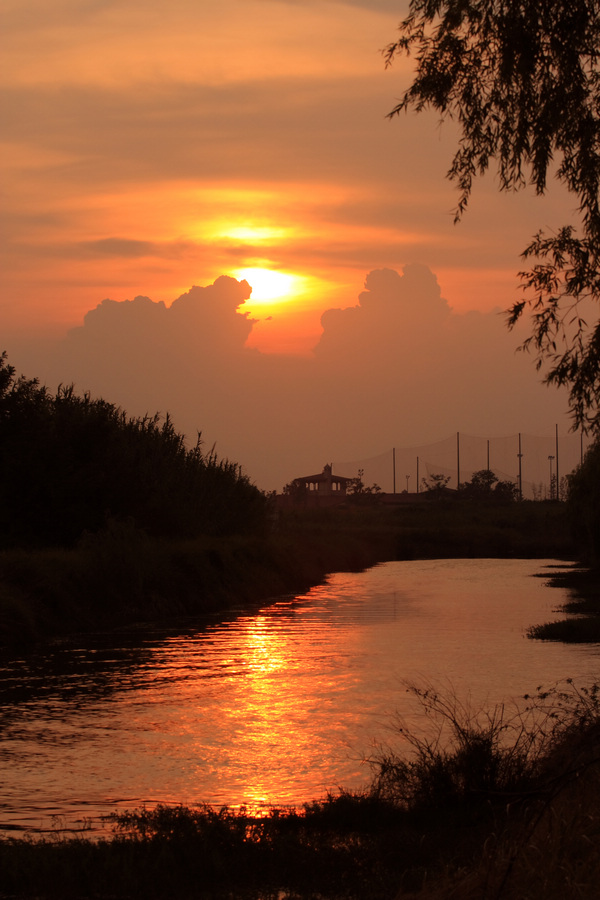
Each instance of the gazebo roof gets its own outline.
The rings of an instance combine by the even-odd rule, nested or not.
[[[292,482],[310,482],[315,483],[330,482],[334,482],[342,484],[352,481],[354,479],[344,476],[332,474],[331,467],[330,465],[326,465],[321,473],[294,478]]]

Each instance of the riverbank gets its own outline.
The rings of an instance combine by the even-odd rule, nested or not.
[[[61,635],[141,622],[162,621],[199,613],[238,608],[291,592],[302,592],[335,571],[357,571],[387,560],[454,557],[575,558],[575,548],[569,536],[563,505],[525,502],[494,508],[469,503],[435,502],[389,510],[372,504],[320,510],[295,510],[273,517],[269,533],[179,540],[151,537],[128,522],[113,522],[100,532],[84,536],[74,548],[11,549],[0,552],[0,647],[22,647]]]
[[[573,569],[554,574],[550,583],[569,590],[572,598],[560,607],[561,611],[568,614],[569,618],[548,622],[532,627],[528,633],[531,638],[540,640],[559,641],[567,643],[600,643],[600,570],[596,568],[588,569],[573,567]]]
[[[257,819],[242,810],[170,807],[134,811],[115,818],[113,837],[97,841],[56,837],[39,841],[3,839],[0,844],[0,897],[117,900],[205,900],[277,900],[399,900],[403,898],[481,900],[565,900],[596,897],[600,847],[600,765],[597,752],[600,729],[599,691],[566,685],[563,689],[533,697],[528,715],[515,718],[504,706],[465,717],[459,698],[414,688],[428,722],[442,720],[451,733],[444,745],[411,731],[412,755],[397,756],[393,751],[373,758],[373,783],[362,793],[339,792],[300,811],[275,810]]]

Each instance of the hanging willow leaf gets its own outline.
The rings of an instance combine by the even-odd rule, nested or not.
[[[571,224],[552,234],[538,233],[524,251],[522,257],[535,263],[531,269],[519,273],[524,295],[507,310],[507,325],[512,328],[529,308],[532,332],[521,348],[535,352],[537,368],[546,368],[545,383],[567,385],[575,427],[600,426],[600,326],[589,328],[577,307],[584,301],[600,302],[600,3],[594,0],[412,0],[407,18],[399,25],[399,37],[383,51],[388,66],[399,56],[410,55],[415,59],[414,80],[389,115],[393,117],[404,111],[432,109],[460,125],[460,139],[447,175],[460,189],[455,221],[465,213],[476,176],[484,174],[493,162],[497,167],[501,191],[531,188],[539,195],[545,194],[550,173],[575,197],[580,220],[578,233]]]

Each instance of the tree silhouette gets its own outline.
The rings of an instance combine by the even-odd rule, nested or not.
[[[490,469],[482,469],[473,473],[471,481],[460,484],[460,489],[462,497],[480,502],[507,503],[517,499],[518,495],[518,487],[510,481],[501,481]]]
[[[388,65],[399,55],[413,54],[417,60],[415,78],[389,116],[411,108],[420,111],[430,108],[459,123],[462,135],[447,176],[460,188],[456,220],[465,212],[475,177],[485,173],[493,159],[497,163],[501,190],[516,190],[529,185],[540,195],[546,192],[549,169],[576,199],[580,217],[579,232],[569,223],[552,235],[539,231],[522,255],[534,266],[520,273],[524,295],[508,309],[508,325],[512,328],[528,308],[531,312],[531,333],[521,346],[534,352],[537,369],[545,368],[544,382],[567,386],[575,426],[600,425],[600,322],[588,327],[580,308],[582,300],[600,301],[600,4],[587,0],[411,0],[408,15],[399,26],[400,37],[383,51]]]
[[[432,494],[438,499],[443,496],[451,479],[449,475],[445,475],[441,473],[433,473],[426,478],[422,478],[422,483],[424,490]]]
[[[170,417],[150,416],[131,418],[121,409],[102,399],[92,399],[89,394],[78,396],[72,386],[60,387],[54,396],[35,379],[17,378],[4,353],[0,357],[0,538],[5,545],[71,545],[86,532],[97,532],[111,520],[128,521],[150,534],[161,537],[191,537],[203,534],[231,534],[264,526],[267,499],[242,473],[238,465],[203,452],[199,435],[194,447],[187,448],[183,435],[176,432]]]

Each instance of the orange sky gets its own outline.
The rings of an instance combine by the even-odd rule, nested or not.
[[[453,155],[453,129],[427,116],[385,119],[410,78],[410,63],[402,60],[386,72],[380,51],[391,39],[406,8],[406,0],[220,0],[219,4],[181,0],[3,0],[2,205],[3,231],[0,292],[0,317],[7,350],[41,338],[60,340],[106,298],[121,302],[142,295],[168,305],[195,285],[210,285],[219,277],[262,268],[289,275],[285,297],[265,299],[258,290],[243,306],[255,321],[246,346],[268,353],[310,355],[322,336],[321,316],[327,309],[354,307],[369,271],[386,268],[401,272],[405,265],[424,264],[436,275],[444,299],[455,313],[506,308],[515,296],[520,252],[538,228],[565,225],[573,205],[556,190],[547,198],[499,195],[492,175],[476,186],[471,207],[460,226],[452,225],[456,193],[444,176]],[[41,375],[35,355],[25,353],[22,358]]]
[[[7,0],[3,16],[3,145],[5,238],[1,301],[4,330],[64,329],[81,323],[84,313],[107,296],[121,301],[142,293],[167,302],[191,286],[256,265],[300,276],[284,303],[246,305],[259,320],[252,343],[267,351],[307,351],[319,337],[319,314],[329,306],[349,302],[371,268],[422,262],[436,271],[445,297],[455,309],[506,307],[513,293],[519,253],[539,224],[562,224],[549,201],[542,214],[531,198],[498,198],[491,180],[477,190],[472,210],[459,228],[452,226],[453,188],[443,179],[452,151],[451,130],[425,118],[407,117],[391,122],[384,118],[407,81],[408,62],[385,72],[380,50],[393,39],[405,2],[295,2],[291,0],[223,0],[218,5],[179,0],[166,4],[139,1]]]

